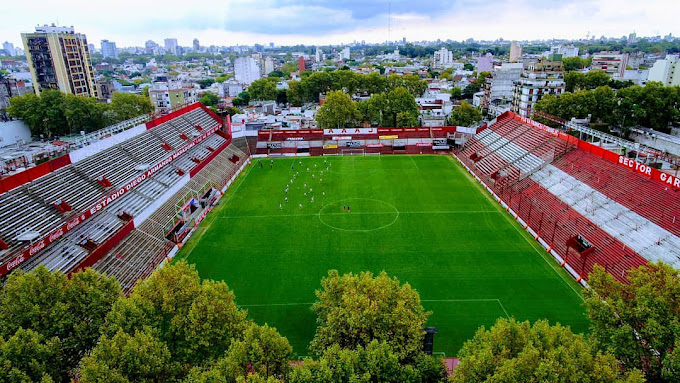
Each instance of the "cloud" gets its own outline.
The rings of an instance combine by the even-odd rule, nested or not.
[[[462,40],[471,37],[477,39],[514,39],[581,38],[589,32],[593,35],[620,36],[635,31],[640,35],[672,34],[680,36],[680,25],[675,19],[680,11],[680,2],[667,0],[505,0],[433,0],[426,2],[399,0],[364,1],[298,0],[204,0],[194,3],[183,0],[118,0],[114,2],[87,0],[71,0],[68,5],[50,0],[34,0],[30,2],[14,2],[3,6],[3,22],[0,26],[0,39],[20,43],[20,32],[31,31],[36,24],[53,23],[76,26],[76,31],[87,34],[89,41],[98,45],[101,38],[117,41],[118,46],[141,45],[148,39],[160,42],[167,37],[178,38],[180,45],[190,45],[193,38],[198,37],[203,45],[230,45],[274,42],[278,44],[336,44],[358,40],[377,42],[404,37],[411,41],[444,39]],[[388,13],[391,27],[388,31]]]

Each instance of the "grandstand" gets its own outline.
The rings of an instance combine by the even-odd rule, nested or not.
[[[619,280],[626,281],[626,270],[649,261],[661,260],[678,267],[680,260],[680,184],[673,176],[609,151],[567,135],[562,132],[511,113],[505,113],[471,138],[455,156],[490,189],[505,206],[520,218],[555,257],[579,281],[584,280],[595,264],[602,265]]]
[[[168,233],[178,222],[176,207],[188,195],[198,196],[210,191],[214,195],[232,180],[249,158],[240,148],[248,148],[242,143],[234,145],[227,124],[202,105],[197,103],[115,135],[105,138],[38,167],[2,180],[0,199],[0,277],[17,268],[29,270],[41,264],[51,269],[68,273],[90,266],[118,277],[125,289],[131,288],[138,279],[152,270],[170,253],[177,250],[177,244],[168,239]],[[199,221],[181,222],[191,228]],[[201,209],[203,217],[210,208],[209,204]]]

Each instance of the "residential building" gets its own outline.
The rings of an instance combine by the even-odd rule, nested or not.
[[[323,59],[323,54],[322,50],[318,47],[316,47],[315,56],[315,61],[317,62],[321,62]]]
[[[544,96],[548,94],[561,95],[565,90],[564,72],[561,55],[552,54],[546,59],[540,59],[538,62],[530,63],[527,68],[522,74],[516,83],[513,96],[513,111],[519,115],[527,117],[531,116],[534,105]]]
[[[443,46],[442,48],[434,52],[433,57],[433,65],[436,67],[443,67],[453,62],[453,53]]]
[[[579,48],[575,46],[571,45],[567,46],[568,45],[563,45],[559,44],[561,45],[556,45],[551,47],[549,54],[560,54],[564,58],[574,57],[578,57],[579,55]]]
[[[99,101],[106,103],[110,101],[115,90],[114,83],[112,79],[107,79],[103,76],[97,80],[98,93],[99,97]]]
[[[477,63],[477,71],[478,73],[485,72],[491,72],[493,69],[493,54],[491,53],[487,53],[486,55],[482,56],[479,57]]]
[[[350,60],[350,47],[346,47],[340,52],[339,56],[341,57],[339,57],[341,61],[348,60]]]
[[[522,56],[523,50],[522,46],[515,42],[512,42],[510,46],[509,59],[510,63],[515,63],[519,61],[519,60]]]
[[[10,56],[16,56],[17,54],[16,50],[12,43],[6,41],[6,42],[3,43],[3,49],[9,57]]]
[[[660,82],[667,86],[676,86],[680,85],[680,64],[679,55],[667,55],[665,59],[657,60],[649,70],[648,76],[647,80]]]
[[[305,70],[305,60],[303,56],[299,56],[298,59],[298,70],[301,75]]]
[[[90,57],[86,36],[75,32],[73,27],[60,27],[43,25],[36,28],[35,33],[21,33],[22,39],[35,93],[39,95],[42,90],[57,89],[62,92],[82,96],[97,97],[96,83]]]
[[[235,59],[234,64],[235,80],[242,84],[249,84],[261,78],[260,73],[260,69],[259,65],[256,60],[251,57],[240,57]]]
[[[25,82],[11,78],[0,78],[0,119],[3,119],[6,110],[9,105],[9,98],[16,96],[22,96],[29,92],[30,88],[26,87]]]
[[[523,72],[523,63],[502,63],[501,65],[494,68],[491,77],[487,78],[484,88],[484,97],[482,101],[482,107],[486,107],[493,101],[500,101],[507,102],[512,101],[514,94],[515,84],[520,78]]]
[[[592,55],[592,61],[591,68],[594,70],[603,70],[610,76],[616,78],[622,78],[627,67],[629,58],[628,54],[621,54],[618,52],[601,52],[597,54]]]
[[[177,54],[178,43],[176,38],[168,38],[164,39],[164,44],[166,52],[175,55]]]
[[[149,95],[151,102],[154,106],[156,113],[163,114],[168,113],[177,108],[191,104],[198,101],[198,90],[192,84],[173,81],[153,82],[149,90]]]
[[[107,40],[102,40],[101,43],[101,48],[102,56],[104,59],[108,58],[112,58],[116,59],[118,58],[118,54],[115,42],[114,42]]]
[[[272,58],[269,56],[267,56],[264,61],[264,71],[265,75],[266,75],[274,71],[275,70],[274,66],[274,62]]]
[[[196,52],[200,51],[200,44],[198,39],[196,38],[194,38],[193,41],[193,48]]]
[[[147,40],[145,43],[145,53],[148,54],[153,54],[158,51],[157,50],[158,46],[155,42],[151,40]]]

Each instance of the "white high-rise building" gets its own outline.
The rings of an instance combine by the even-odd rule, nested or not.
[[[343,60],[349,60],[350,58],[350,47],[345,47],[340,53],[340,59]]]
[[[440,67],[444,66],[453,62],[453,52],[449,51],[447,48],[443,47],[439,50],[434,52],[433,63],[435,66]]]
[[[269,56],[265,58],[264,63],[264,70],[265,74],[268,74],[274,71],[274,63],[271,57],[270,58]]]
[[[251,57],[240,57],[235,60],[234,64],[235,80],[242,84],[249,84],[261,78],[260,73],[260,69],[259,65],[256,60]]]
[[[317,62],[321,62],[322,60],[323,54],[322,50],[318,47],[316,47],[315,57],[315,61]]]
[[[647,80],[660,82],[667,86],[676,86],[680,85],[680,55],[667,55],[665,59],[661,60],[657,60],[649,71]]]
[[[572,46],[560,45],[555,45],[557,46],[552,46],[550,52],[552,54],[558,54],[562,55],[563,58],[574,57],[580,56],[579,55],[579,48],[575,46],[571,45]]]
[[[485,96],[484,105],[496,100],[505,101],[510,101],[513,99],[515,87],[515,83],[519,80],[523,72],[523,63],[508,63],[504,62],[499,66],[495,67],[492,73],[492,77],[488,79],[485,85]]]
[[[118,54],[115,42],[114,42],[107,40],[102,40],[101,43],[101,49],[102,55],[104,59],[108,58],[112,58],[116,59],[118,58]]]
[[[10,56],[16,56],[16,50],[12,43],[6,42],[4,42],[3,45],[3,50]]]
[[[509,56],[509,60],[511,63],[515,63],[519,61],[519,60],[522,56],[523,51],[522,46],[515,42],[512,42],[510,48]]]
[[[164,41],[165,48],[166,52],[177,55],[177,51],[178,43],[176,38],[166,38]]]

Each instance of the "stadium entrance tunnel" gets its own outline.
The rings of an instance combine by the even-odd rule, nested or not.
[[[396,207],[386,202],[380,200],[367,198],[349,198],[336,201],[323,206],[318,214],[319,220],[325,225],[332,229],[353,232],[368,232],[382,229],[390,226],[396,222],[400,214]]]

